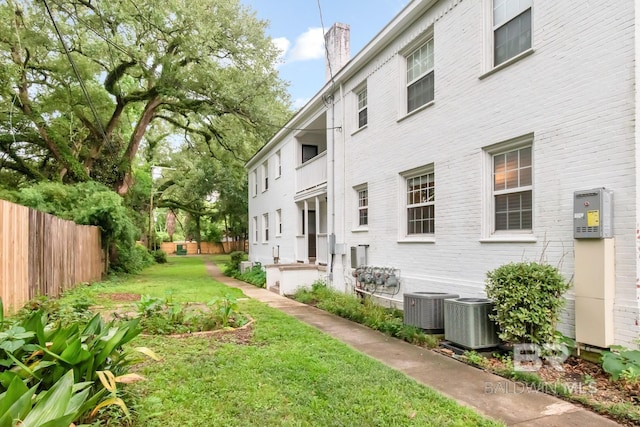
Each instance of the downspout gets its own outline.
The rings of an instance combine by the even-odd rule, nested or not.
[[[331,105],[331,139],[330,143],[331,151],[329,162],[330,162],[329,187],[331,189],[330,218],[329,251],[331,256],[329,276],[329,281],[333,283],[333,270],[335,258],[335,199],[336,201],[335,192],[335,113],[335,109],[334,86],[332,85],[331,89],[332,91],[330,95]]]

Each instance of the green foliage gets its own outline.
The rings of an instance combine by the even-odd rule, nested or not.
[[[91,389],[91,382],[75,384],[73,370],[69,370],[48,390],[43,391],[36,395],[36,386],[28,388],[16,375],[8,386],[6,392],[0,395],[0,426],[7,427],[15,425],[28,426],[69,426],[73,421],[79,419],[88,410],[94,399],[89,399],[89,406],[87,403]]]
[[[18,192],[16,202],[40,211],[46,212],[79,224],[99,226],[102,236],[102,242],[105,247],[113,245],[117,248],[117,256],[112,257],[110,267],[115,270],[129,273],[138,271],[146,264],[140,259],[141,253],[135,249],[135,238],[138,233],[133,214],[124,205],[123,198],[103,185],[93,182],[89,182],[72,185],[65,185],[54,182],[43,182],[30,187],[22,189]]]
[[[240,268],[240,263],[247,259],[246,253],[242,251],[235,251],[230,254],[230,260],[227,265],[226,274],[232,276],[235,272],[239,272]]]
[[[604,351],[602,354],[602,364],[603,370],[609,374],[612,380],[616,381],[620,379],[634,383],[640,378],[640,350],[632,350],[619,346],[612,346],[610,351]]]
[[[141,326],[146,333],[160,335],[179,334],[203,331],[208,331],[230,326],[237,327],[246,323],[247,318],[238,312],[237,299],[228,293],[225,297],[216,297],[209,302],[206,310],[197,309],[180,303],[174,302],[169,298],[162,298],[144,295],[137,304],[137,309]]]
[[[148,349],[126,350],[122,347],[136,337],[141,331],[137,320],[105,323],[98,313],[82,327],[78,322],[64,322],[60,319],[52,323],[47,313],[42,308],[32,312],[29,308],[22,311],[25,315],[12,321],[0,320],[0,397],[12,395],[16,390],[18,380],[22,385],[19,390],[22,395],[28,387],[32,396],[37,394],[36,405],[31,409],[25,406],[18,412],[31,411],[28,416],[41,422],[40,413],[54,414],[56,418],[64,416],[65,423],[51,425],[68,425],[92,407],[109,404],[100,401],[104,395],[104,389],[98,379],[101,371],[109,371],[114,375],[123,375],[134,364],[142,360],[134,353],[138,350],[149,355]],[[54,306],[48,302],[39,306],[49,310]],[[45,403],[48,395],[55,395],[54,402]],[[70,380],[73,394],[66,390]],[[85,398],[75,397],[80,390]],[[69,406],[59,406],[70,402],[76,402]],[[26,423],[26,417],[23,425],[42,425]]]
[[[156,250],[151,252],[152,255],[156,263],[161,264],[167,263],[167,253],[161,250]]]
[[[256,262],[251,268],[243,273],[236,274],[234,277],[245,282],[252,284],[258,287],[265,288],[266,286],[266,271],[263,269],[261,264]]]
[[[371,297],[362,298],[336,291],[326,286],[324,282],[318,281],[313,284],[311,288],[300,288],[293,296],[294,300],[307,304],[312,304],[323,310],[390,335],[418,345],[424,345],[430,348],[438,346],[438,340],[415,327],[403,324],[403,312],[393,308],[386,308],[376,304]]]
[[[140,244],[135,244],[130,247],[118,245],[118,263],[113,267],[113,271],[127,273],[136,273],[141,271],[145,268],[153,265],[155,261],[153,255],[149,252],[147,248]]]
[[[487,273],[487,282],[486,289],[488,297],[493,300],[495,314],[490,316],[500,327],[500,338],[506,342],[515,343],[532,343],[539,344],[555,342],[556,337],[555,332],[559,313],[565,301],[562,296],[570,287],[556,268],[548,265],[531,262],[520,262],[507,264]]]
[[[471,351],[465,351],[463,355],[467,362],[475,366],[482,368],[486,367],[488,363],[488,359],[483,356],[475,351],[473,350],[469,350]]]

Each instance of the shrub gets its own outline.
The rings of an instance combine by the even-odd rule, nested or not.
[[[495,304],[494,308],[495,314],[490,315],[491,320],[496,321],[501,331],[499,335],[502,340],[511,343],[529,343],[542,344],[555,342],[557,337],[555,333],[559,312],[565,301],[561,296],[571,287],[563,278],[557,269],[549,265],[532,262],[520,262],[507,264],[487,273],[487,280],[486,291],[488,296]]]
[[[609,374],[612,380],[618,380],[621,378],[629,382],[633,383],[640,379],[640,350],[632,350],[619,346],[612,346],[610,351],[604,351],[602,354],[602,364],[603,370]]]
[[[128,273],[134,273],[138,272],[154,263],[154,258],[147,248],[140,244],[136,244],[132,247],[120,246],[118,244],[118,262],[116,266],[113,266],[113,270]]]
[[[235,251],[230,254],[230,266],[231,266],[233,270],[235,270],[239,271],[240,269],[240,264],[245,258],[245,253],[241,251]]]
[[[161,264],[167,263],[167,253],[161,250],[156,250],[151,252],[152,255],[155,260],[156,263]]]
[[[235,276],[238,279],[262,288],[266,287],[266,273],[263,269],[261,263],[256,263],[252,268],[244,273],[239,274]]]

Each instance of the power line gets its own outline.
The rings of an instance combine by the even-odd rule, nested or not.
[[[78,82],[90,108],[102,136],[105,144],[108,144],[108,139],[97,112],[75,63],[58,27],[53,15],[46,0],[42,0],[60,41],[65,51],[67,57],[77,78]]]

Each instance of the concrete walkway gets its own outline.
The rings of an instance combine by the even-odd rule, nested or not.
[[[419,382],[434,389],[464,405],[472,408],[485,416],[502,421],[510,426],[617,426],[618,424],[581,407],[535,390],[525,388],[523,384],[513,382],[470,366],[443,355],[388,336],[363,326],[268,291],[225,276],[213,263],[206,261],[207,270],[216,280],[229,286],[241,289],[248,297],[261,301],[294,317],[318,329],[392,368],[400,371]]]

